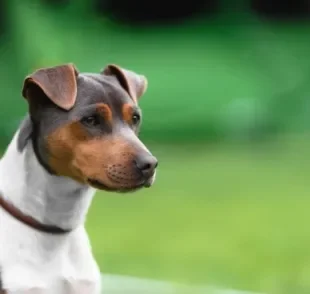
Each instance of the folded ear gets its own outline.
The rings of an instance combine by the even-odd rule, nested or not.
[[[40,88],[47,97],[56,105],[61,108],[65,110],[70,110],[74,105],[76,100],[77,92],[77,81],[78,71],[72,63],[66,64],[48,68],[43,68],[36,71],[30,75],[26,77],[24,83],[22,93],[23,97],[29,101],[31,99],[29,91],[28,91],[31,85],[35,85]]]
[[[145,92],[147,88],[147,80],[145,76],[136,73],[113,64],[110,64],[105,67],[101,72],[101,74],[110,75],[111,75],[115,76],[123,88],[126,90],[133,100],[137,102],[139,99]]]

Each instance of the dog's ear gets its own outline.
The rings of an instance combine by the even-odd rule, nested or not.
[[[137,101],[145,92],[147,88],[147,80],[145,76],[136,73],[126,69],[124,69],[114,64],[110,64],[105,67],[101,72],[101,74],[110,75],[111,75],[115,76],[121,85],[128,93],[134,101]]]
[[[77,79],[78,71],[73,64],[69,64],[61,65],[53,67],[40,69],[25,78],[25,79],[22,91],[22,96],[28,100],[32,98],[29,89],[34,85],[40,88],[47,97],[56,105],[61,108],[65,110],[70,110],[74,105],[76,100],[77,90]]]

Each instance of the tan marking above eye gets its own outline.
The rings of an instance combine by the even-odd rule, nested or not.
[[[99,103],[96,105],[97,111],[98,113],[103,116],[106,122],[112,123],[112,112],[111,108],[106,104],[104,103]]]
[[[132,105],[130,104],[124,104],[122,108],[122,116],[124,121],[131,124],[132,123],[133,109]]]

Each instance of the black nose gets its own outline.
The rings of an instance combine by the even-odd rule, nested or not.
[[[145,178],[148,178],[152,176],[158,164],[158,160],[153,156],[149,154],[146,155],[140,156],[138,156],[135,160],[135,162],[137,167],[142,173]]]

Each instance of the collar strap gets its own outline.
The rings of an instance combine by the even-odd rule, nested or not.
[[[68,233],[72,230],[70,229],[63,229],[59,227],[50,225],[46,225],[41,223],[33,218],[33,217],[26,215],[12,204],[4,199],[0,194],[0,207],[1,207],[8,213],[16,219],[28,226],[32,228],[41,232],[52,234],[63,234]]]

